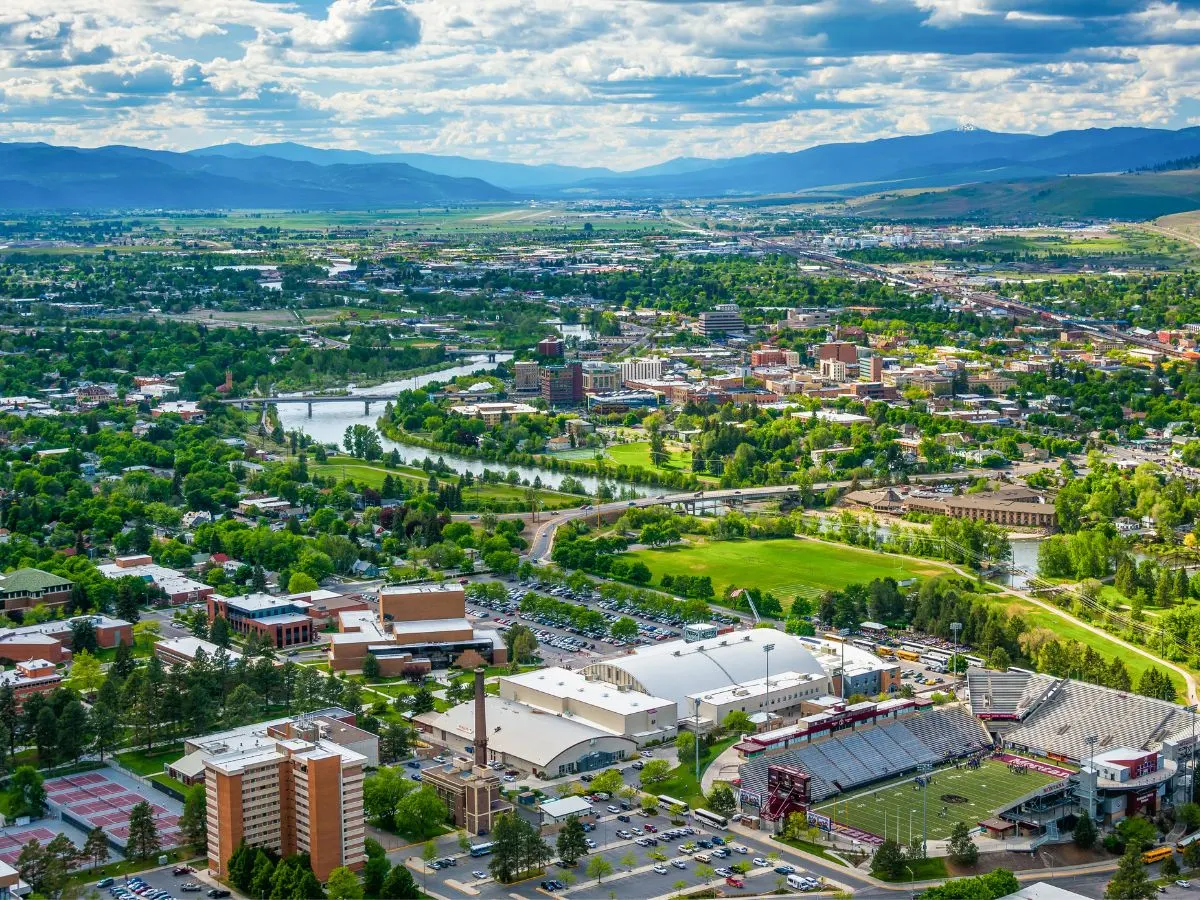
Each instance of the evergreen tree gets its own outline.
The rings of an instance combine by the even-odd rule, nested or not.
[[[904,855],[901,846],[895,841],[889,838],[878,847],[872,859],[871,870],[888,879],[894,879],[900,876],[904,862]]]
[[[67,703],[57,721],[57,750],[59,759],[64,762],[77,762],[91,742],[88,717],[83,705],[76,699]]]
[[[1121,858],[1116,872],[1106,887],[1105,896],[1106,900],[1149,900],[1157,895],[1157,889],[1155,885],[1148,877],[1139,851],[1131,847]]]
[[[129,832],[127,840],[127,849],[130,856],[139,859],[148,859],[160,850],[160,842],[150,803],[142,800],[131,809],[129,820]]]
[[[368,653],[364,659],[362,667],[362,674],[365,679],[376,679],[380,677],[380,665],[377,657],[372,653]]]
[[[207,826],[206,789],[203,782],[190,787],[186,794],[183,811],[179,821],[182,839],[198,852],[204,849],[207,843]]]
[[[566,820],[557,837],[556,848],[560,860],[567,866],[574,866],[582,856],[587,854],[588,850],[585,831],[577,816],[570,816]]]
[[[119,680],[125,680],[137,667],[137,662],[133,655],[132,648],[129,644],[122,642],[118,644],[114,659],[109,671],[110,678],[115,676]]]
[[[969,829],[965,822],[958,822],[953,828],[949,843],[949,855],[951,860],[958,865],[973,866],[978,858],[978,849],[971,837]]]
[[[1090,816],[1082,814],[1079,818],[1073,831],[1073,840],[1076,845],[1082,849],[1089,849],[1094,846],[1097,839],[1097,830],[1095,824]]]
[[[39,764],[43,766],[51,767],[55,765],[58,760],[57,750],[59,733],[58,728],[58,719],[50,705],[46,704],[41,707],[37,714],[34,734]]]
[[[402,864],[398,864],[393,867],[384,881],[380,896],[384,900],[416,900],[422,896],[418,886],[408,869]]]
[[[294,900],[324,900],[326,895],[311,869],[305,868],[298,880],[292,896]]]
[[[88,832],[81,855],[91,863],[93,869],[105,863],[109,857],[110,853],[106,835],[101,827],[97,826]]]
[[[219,647],[223,647],[228,648],[231,644],[231,639],[228,621],[222,616],[216,616],[210,626],[208,639],[212,643]]]

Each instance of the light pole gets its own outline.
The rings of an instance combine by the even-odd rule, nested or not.
[[[910,873],[910,895],[913,900],[915,900],[915,874],[910,866],[905,865],[905,869]]]
[[[915,809],[910,809],[909,825],[908,832],[908,846],[912,847],[911,846],[912,842],[912,819]]]
[[[694,716],[693,720],[694,724],[695,748],[695,775],[698,785],[700,782],[700,746],[699,715],[700,697],[696,696],[693,701],[694,703]]]
[[[926,763],[920,766],[922,794],[923,800],[923,825],[922,854],[923,858],[927,857],[927,808],[928,780],[933,767],[930,764]]]
[[[770,715],[769,704],[770,694],[769,671],[769,653],[774,650],[776,645],[772,643],[768,643],[763,646],[766,669],[766,677],[764,707],[767,717],[767,726],[770,727]]]
[[[953,635],[954,647],[954,652],[951,658],[953,671],[952,676],[955,681],[957,679],[958,667],[958,654],[957,650],[958,646],[958,636],[962,629],[962,622],[951,622],[950,627]]]
[[[1091,780],[1089,784],[1089,790],[1087,814],[1090,819],[1094,819],[1094,809],[1096,774],[1094,768],[1094,748],[1099,739],[1096,735],[1090,735],[1084,739],[1089,748],[1089,763],[1088,768]]]

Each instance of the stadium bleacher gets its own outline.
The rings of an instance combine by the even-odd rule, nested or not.
[[[812,744],[796,746],[777,754],[765,755],[746,762],[740,767],[741,789],[744,793],[766,798],[768,765],[794,765],[810,775],[810,800],[815,803],[841,792],[916,770],[921,764],[933,764],[967,755],[991,745],[987,731],[969,713],[958,709],[934,709],[918,715],[832,736]]]

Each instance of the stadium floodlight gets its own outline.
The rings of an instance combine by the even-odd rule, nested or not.
[[[954,652],[951,658],[952,676],[957,676],[958,660],[958,637],[963,627],[962,623],[956,621],[949,624],[952,632],[954,641]]]
[[[770,713],[769,706],[770,694],[769,671],[769,653],[775,649],[776,645],[772,643],[768,643],[763,646],[764,654],[766,662],[766,670],[764,708],[767,718],[767,726],[770,727]]]

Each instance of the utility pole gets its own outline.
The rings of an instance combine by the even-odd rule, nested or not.
[[[953,671],[952,676],[954,681],[957,681],[958,663],[958,638],[963,626],[961,622],[954,621],[950,625],[954,641],[954,652],[951,658]]]

